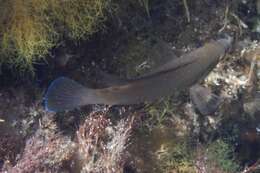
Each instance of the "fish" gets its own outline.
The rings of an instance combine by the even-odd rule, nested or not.
[[[47,111],[56,112],[75,109],[81,106],[94,104],[117,105],[130,105],[156,101],[156,100],[169,95],[174,92],[188,88],[204,78],[217,64],[231,46],[232,42],[232,37],[229,37],[213,40],[205,44],[205,45],[179,57],[173,59],[150,72],[134,79],[130,79],[121,84],[99,89],[88,88],[73,80],[66,77],[60,77],[52,82],[47,90],[44,99],[45,108]]]

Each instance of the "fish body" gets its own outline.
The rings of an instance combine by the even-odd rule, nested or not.
[[[136,104],[148,101],[148,102],[153,101],[159,98],[170,95],[172,92],[189,87],[196,83],[203,78],[214,68],[231,44],[231,38],[224,39],[221,39],[207,43],[202,47],[169,62],[159,67],[152,72],[136,79],[130,80],[124,84],[112,86],[100,89],[95,89],[87,88],[72,80],[64,77],[56,79],[49,87],[45,98],[45,105],[47,110],[56,111],[69,110],[83,105],[92,104],[121,105],[127,105]]]

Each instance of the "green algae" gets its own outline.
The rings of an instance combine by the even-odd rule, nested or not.
[[[102,0],[78,0],[80,1],[72,0],[65,1],[51,0],[28,0],[24,1],[16,0],[0,0],[1,5],[0,10],[0,63],[5,63],[21,70],[21,71],[26,70],[33,71],[33,63],[45,57],[54,46],[63,39],[66,38],[76,41],[83,39],[87,39],[89,36],[98,31],[106,17],[105,16],[105,9],[109,8],[110,1]]]

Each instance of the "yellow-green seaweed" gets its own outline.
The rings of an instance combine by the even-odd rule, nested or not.
[[[27,69],[32,69],[32,64],[48,54],[49,50],[57,44],[62,38],[66,37],[76,41],[81,39],[85,39],[90,35],[94,33],[98,30],[101,23],[105,18],[104,10],[107,8],[110,1],[104,0],[69,0],[65,1],[53,0],[0,0],[1,5],[0,10],[0,63],[6,63],[21,70]]]

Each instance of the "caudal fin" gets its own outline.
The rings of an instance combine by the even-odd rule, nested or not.
[[[93,95],[93,90],[89,89],[74,81],[68,78],[62,77],[59,78],[53,81],[47,90],[44,100],[45,108],[47,111],[58,112],[58,111],[71,110],[78,107],[83,105],[86,104],[86,97]]]

